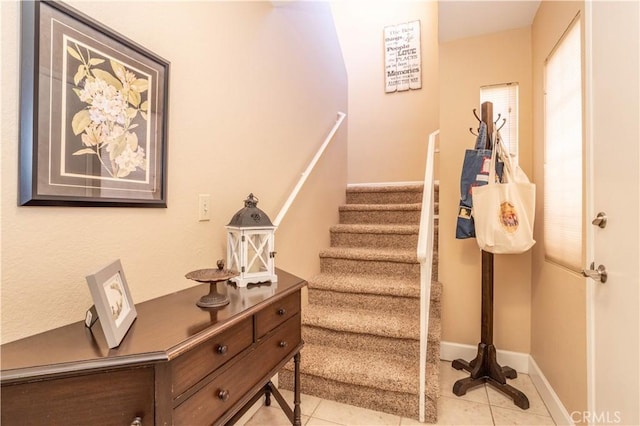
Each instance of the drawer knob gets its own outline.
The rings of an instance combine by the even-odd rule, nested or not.
[[[285,341],[280,341],[279,343],[279,347],[284,348],[286,348],[288,345],[289,344]]]
[[[283,316],[285,315],[287,311],[286,310],[285,308],[280,308],[277,312],[278,315]]]
[[[227,401],[228,400],[230,395],[228,390],[219,390],[217,395],[219,399],[223,401]]]
[[[228,349],[227,345],[218,345],[216,351],[218,354],[223,355],[227,353]]]
[[[142,426],[142,418],[140,417],[135,417],[133,421],[131,422],[131,426]]]

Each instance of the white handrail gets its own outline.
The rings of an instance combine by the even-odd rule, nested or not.
[[[425,422],[426,371],[428,336],[429,310],[431,286],[435,211],[434,206],[434,166],[435,140],[440,131],[437,130],[430,134],[428,142],[424,184],[417,250],[417,256],[420,263],[420,349],[419,418],[420,422]]]
[[[346,114],[342,112],[338,112],[338,117],[336,122],[319,149],[304,172],[296,185],[273,222],[276,227],[278,227],[306,180],[335,134],[337,130],[346,116]]]
[[[417,251],[418,261],[423,262],[427,261],[428,250],[431,250],[431,256],[434,248],[428,244],[428,230],[434,231],[432,226],[434,217],[433,202],[433,192],[434,180],[433,176],[434,166],[435,140],[436,136],[440,134],[438,129],[430,134],[428,142],[424,184],[421,215],[418,242]]]

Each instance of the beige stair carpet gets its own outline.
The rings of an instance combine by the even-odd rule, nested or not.
[[[305,342],[301,357],[301,389],[303,393],[418,420],[419,410],[419,328],[420,266],[416,256],[423,185],[417,185],[357,186],[347,188],[347,203],[339,208],[340,223],[330,228],[331,247],[320,253],[321,273],[309,280],[309,305],[304,308],[302,336]],[[435,424],[438,387],[440,336],[440,305],[442,287],[437,281],[437,222],[436,218],[429,327],[428,331],[426,421]],[[292,389],[292,366],[290,362],[280,374],[280,386]]]

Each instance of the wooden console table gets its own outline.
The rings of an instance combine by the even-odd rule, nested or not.
[[[195,302],[209,291],[209,284],[198,285],[136,305],[138,317],[118,348],[109,350],[100,325],[87,329],[82,321],[0,346],[1,358],[1,422],[3,426],[56,424],[73,425],[101,424],[120,425],[174,425],[233,424],[261,395],[266,395],[267,405],[273,395],[294,425],[300,425],[299,354],[303,344],[301,337],[301,290],[307,282],[279,269],[278,282],[249,288],[239,288],[218,282],[218,292],[229,295],[231,301],[226,307],[206,310],[197,307]],[[269,380],[293,357],[295,366],[294,407],[292,411]]]

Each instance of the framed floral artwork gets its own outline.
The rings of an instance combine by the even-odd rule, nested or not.
[[[22,1],[22,36],[20,106],[20,176],[19,205],[32,205],[121,206],[166,207],[167,177],[166,173],[169,63],[157,55],[81,13],[60,2],[48,1]]]
[[[109,348],[118,347],[137,316],[135,305],[131,297],[120,260],[119,259],[96,273],[86,277],[87,282],[94,302],[94,306]]]

